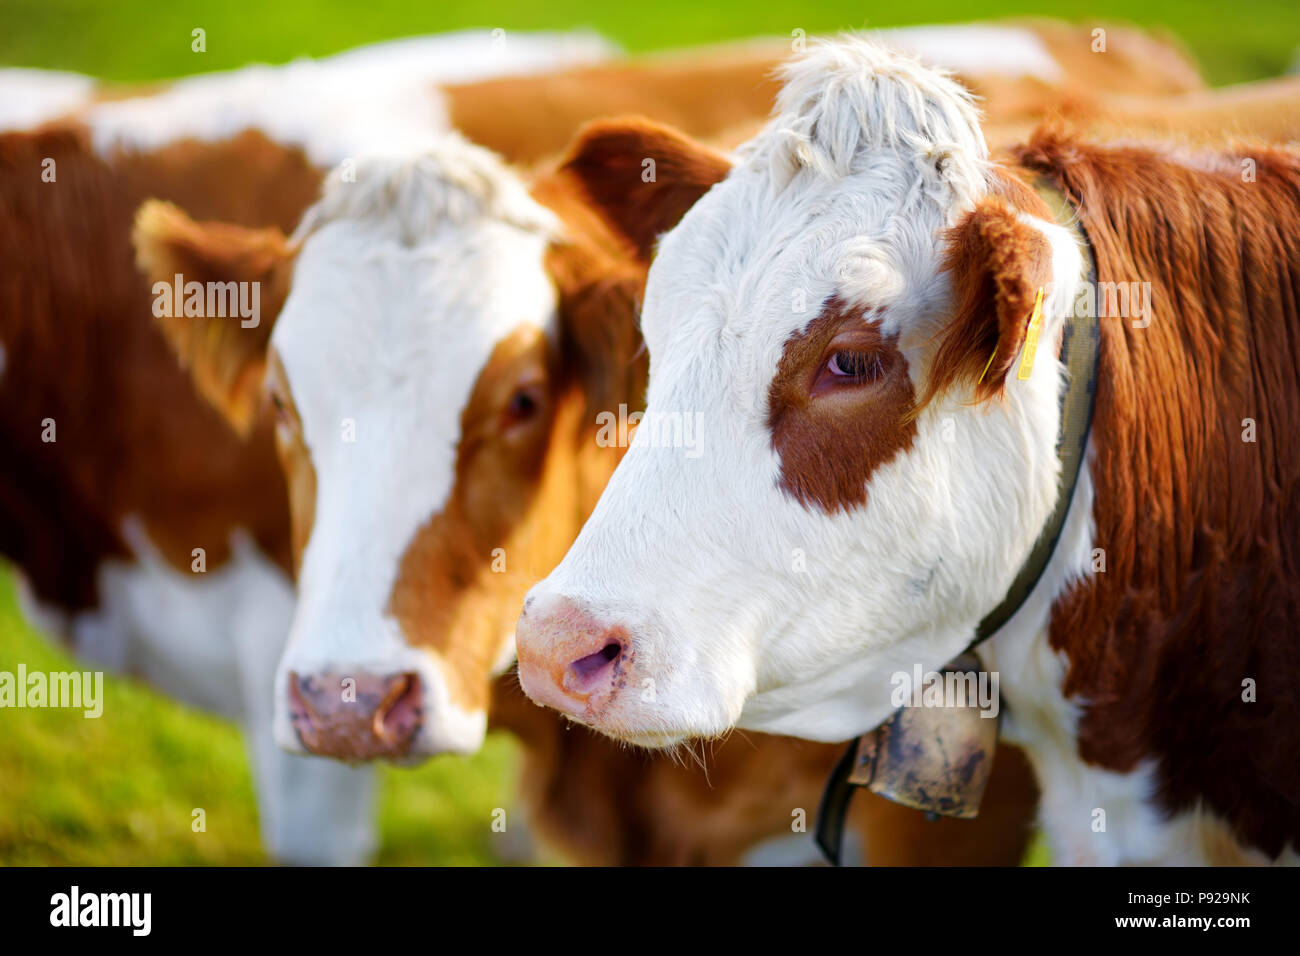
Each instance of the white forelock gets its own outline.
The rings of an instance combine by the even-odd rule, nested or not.
[[[800,169],[809,169],[821,177],[835,181],[864,171],[867,156],[884,149],[913,154],[918,182],[927,170],[937,170],[961,200],[978,196],[986,174],[988,150],[980,128],[980,116],[974,96],[943,70],[925,66],[916,57],[862,36],[846,36],[834,41],[816,41],[781,68],[783,86],[776,100],[776,116],[756,139],[742,149],[742,157],[752,165],[769,168],[776,188],[783,188]]]
[[[556,220],[530,197],[522,181],[493,152],[473,144],[455,132],[439,137],[432,147],[405,154],[364,157],[342,165],[329,176],[322,198],[306,213],[295,235],[300,241],[329,223],[346,221],[370,226],[380,235],[391,238],[406,246],[415,246],[441,228],[469,226],[485,220],[496,220],[525,230],[549,235],[557,229]]]

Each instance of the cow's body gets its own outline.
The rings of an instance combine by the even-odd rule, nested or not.
[[[759,40],[641,58],[630,62],[577,67],[541,85],[532,78],[508,76],[444,89],[452,125],[473,141],[522,163],[558,155],[582,123],[626,112],[626,103],[639,102],[638,112],[680,129],[706,131],[715,145],[733,145],[750,137],[756,120],[767,115],[778,87],[773,69],[803,42]],[[1050,21],[1013,22],[913,27],[878,31],[881,41],[956,72],[964,84],[984,98],[989,115],[1008,130],[1030,128],[1049,112],[1062,109],[1076,115],[1110,115],[1115,97],[1134,97],[1129,109],[1154,122],[1165,122],[1157,103],[1167,97],[1190,99],[1205,89],[1196,69],[1175,46],[1138,31],[1108,27],[1105,55],[1095,52],[1093,31]],[[1252,95],[1252,111],[1261,110]]]
[[[1300,459],[1291,437],[1300,425],[1300,154],[1265,147],[1196,154],[1137,147],[1107,149],[1045,134],[1018,151],[1019,168],[1048,177],[1077,201],[1102,283],[1137,277],[1152,284],[1150,325],[1119,319],[1102,321],[1095,414],[1086,478],[1071,504],[1075,535],[1060,552],[1049,630],[1025,642],[1017,627],[992,641],[990,665],[1002,670],[1016,738],[1024,741],[1044,785],[1044,819],[1063,859],[1084,863],[1148,862],[1229,863],[1283,859],[1300,863],[1300,732],[1293,712],[1300,675]],[[1105,834],[1072,837],[1095,807],[1110,807]],[[1106,556],[1099,573],[1094,548]]]
[[[779,113],[730,172],[708,150],[639,123],[593,129],[569,166],[610,220],[646,258],[667,226],[648,284],[642,323],[653,362],[647,414],[692,408],[705,416],[709,452],[695,462],[648,444],[629,451],[570,554],[529,596],[517,635],[521,681],[532,696],[618,738],[661,744],[738,726],[828,740],[863,732],[891,715],[898,673],[938,669],[961,651],[1007,592],[1056,505],[1062,366],[1055,355],[1076,296],[1105,294],[1106,282],[1150,283],[1150,304],[1103,317],[1092,439],[1061,535],[1034,592],[978,650],[1000,681],[1008,736],[1025,746],[1043,789],[1042,816],[1059,861],[1079,863],[1296,862],[1300,793],[1295,711],[1300,616],[1300,463],[1289,440],[1300,411],[1300,155],[1277,147],[1198,153],[1174,147],[1104,148],[1045,133],[1005,164],[991,163],[969,99],[940,76],[868,44],[826,44],[790,70]],[[1074,200],[1097,262],[1097,287],[1087,285],[1084,249],[1028,185],[1043,176]],[[658,221],[656,197],[625,186],[628,159],[647,154],[675,172],[673,204]],[[658,688],[655,702],[625,692],[648,680]]]

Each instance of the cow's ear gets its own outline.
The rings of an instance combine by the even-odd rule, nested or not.
[[[137,212],[133,234],[137,263],[153,285],[155,320],[184,367],[190,368],[199,392],[242,433],[247,433],[256,415],[272,328],[288,292],[294,254],[291,244],[277,228],[256,229],[221,223],[196,222],[170,203],[149,199]]]
[[[986,197],[946,235],[947,249],[944,266],[952,281],[954,310],[945,323],[930,370],[922,405],[938,393],[959,384],[973,385],[977,402],[1002,394],[1006,377],[1018,364],[1041,289],[1045,297],[1052,274],[1052,249],[1045,234],[1020,218],[1014,208],[999,197]]]
[[[725,155],[695,141],[672,128],[637,116],[598,121],[587,125],[579,135],[562,166],[562,173],[572,178],[586,198],[643,262],[649,262],[658,236],[671,229],[703,194],[727,175],[732,163]]]
[[[548,251],[547,268],[559,294],[560,350],[568,379],[578,382],[589,408],[588,422],[596,413],[627,403],[639,408],[644,395],[648,365],[638,322],[639,304],[645,282],[645,266],[621,256],[612,257],[595,245],[557,241]]]

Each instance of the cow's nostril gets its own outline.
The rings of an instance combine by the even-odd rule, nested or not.
[[[406,673],[392,679],[384,698],[376,709],[373,721],[373,730],[376,737],[386,741],[403,741],[409,738],[419,726],[421,718],[421,689],[418,674]]]
[[[585,681],[599,673],[615,661],[622,654],[622,646],[617,642],[610,642],[599,651],[573,662],[570,666],[574,673],[581,681]]]
[[[383,675],[369,673],[300,675],[290,671],[288,684],[290,721],[302,746],[312,753],[348,760],[365,760],[381,757],[393,758],[407,756],[423,723],[423,691],[418,674],[411,672]]]

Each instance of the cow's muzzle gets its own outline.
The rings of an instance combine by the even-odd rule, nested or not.
[[[311,753],[343,760],[358,761],[380,758],[402,758],[408,756],[423,721],[422,687],[419,676],[412,671],[383,676],[361,673],[348,675],[343,673],[301,675],[290,671],[288,678],[291,723],[302,745]]]

